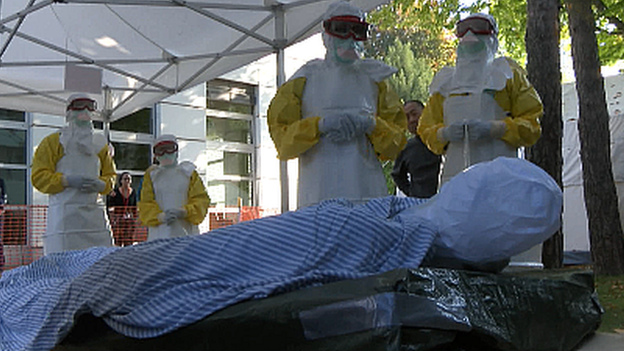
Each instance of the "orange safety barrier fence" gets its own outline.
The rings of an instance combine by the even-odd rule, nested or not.
[[[43,242],[42,238],[46,228],[47,218],[47,205],[6,205],[3,212],[0,216],[0,232],[3,244],[0,248],[0,254],[4,259],[4,270],[28,264],[43,256]],[[113,243],[117,246],[123,246],[135,244],[147,240],[148,229],[139,222],[137,208],[132,206],[124,207],[118,206],[107,210],[113,236]],[[209,208],[209,212],[203,223],[199,225],[201,233],[238,223],[263,217],[278,214],[278,210],[269,210],[256,207],[231,207]]]

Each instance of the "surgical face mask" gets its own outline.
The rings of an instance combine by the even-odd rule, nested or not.
[[[166,153],[162,155],[158,156],[156,156],[156,158],[161,166],[167,167],[169,166],[173,166],[177,164],[177,159],[178,155],[176,151],[175,153]]]
[[[363,47],[362,42],[358,41],[357,42],[350,38],[346,39],[332,38],[334,56],[339,63],[347,64],[351,64],[360,58],[361,52],[363,51]]]
[[[457,53],[459,57],[467,57],[475,55],[487,50],[486,40],[485,39],[489,36],[485,35],[476,35],[470,31],[461,38],[458,46]]]
[[[83,128],[88,128],[92,126],[92,112],[86,109],[82,110],[72,110],[68,111],[68,120],[71,125],[72,123],[78,127]]]

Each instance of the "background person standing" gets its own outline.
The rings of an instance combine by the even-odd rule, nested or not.
[[[136,193],[131,186],[132,182],[132,177],[129,172],[123,172],[118,179],[118,185],[107,197],[107,204],[113,232],[113,237],[115,245],[120,246],[132,245],[136,240],[135,235],[137,223],[137,198]]]
[[[204,219],[207,213],[210,200],[203,183],[197,172],[194,164],[188,161],[178,162],[179,147],[174,135],[166,134],[157,138],[154,143],[153,152],[158,162],[146,170],[143,180],[140,201],[138,202],[140,219],[143,224],[148,226],[148,241],[152,240],[200,234],[198,226]]]
[[[327,50],[325,58],[311,61],[302,66],[290,79],[279,88],[269,107],[268,114],[269,131],[276,147],[279,160],[299,159],[298,208],[318,203],[324,199],[345,198],[354,202],[363,202],[369,199],[387,195],[388,191],[380,160],[394,160],[406,143],[405,129],[406,122],[400,99],[387,82],[387,78],[395,73],[396,69],[374,59],[361,59],[362,42],[368,39],[368,26],[363,11],[345,1],[331,3],[323,16],[323,42]]]
[[[428,198],[436,194],[438,186],[441,156],[437,155],[430,151],[417,134],[417,128],[419,120],[424,108],[423,102],[416,100],[410,100],[404,103],[404,110],[407,117],[408,129],[413,136],[408,141],[406,146],[396,159],[393,170],[391,174],[395,183],[404,194],[411,197]]]
[[[517,157],[519,147],[527,147],[535,144],[541,135],[540,118],[543,112],[543,107],[539,96],[529,81],[524,70],[514,61],[505,57],[494,58],[498,48],[498,27],[494,18],[487,14],[478,13],[470,15],[456,24],[456,35],[459,39],[455,67],[445,67],[436,74],[430,86],[430,97],[419,123],[418,134],[431,150],[437,154],[445,154],[442,176],[442,184],[469,166],[480,162],[492,160],[498,157]]]
[[[73,94],[68,100],[66,119],[67,124],[63,129],[44,138],[37,148],[33,159],[31,180],[34,187],[41,192],[49,195],[49,201],[46,230],[43,239],[45,254],[70,250],[84,249],[95,246],[112,246],[111,230],[105,211],[105,205],[101,196],[110,193],[116,176],[116,168],[111,156],[106,138],[102,135],[93,133],[92,118],[96,112],[96,101],[84,94]]]

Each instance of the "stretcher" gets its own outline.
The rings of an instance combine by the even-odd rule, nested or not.
[[[268,297],[264,299],[244,301],[219,311],[195,323],[156,338],[144,339],[129,338],[113,331],[102,320],[91,315],[82,315],[64,340],[55,347],[54,351],[111,350],[226,350],[230,351],[243,350],[372,350],[505,350],[530,351],[551,350],[570,351],[598,328],[603,311],[594,292],[592,272],[579,270],[534,270],[512,271],[496,274],[436,268],[398,269],[374,276],[332,283]]]

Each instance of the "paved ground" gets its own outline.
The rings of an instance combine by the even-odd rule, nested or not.
[[[624,334],[599,333],[595,333],[595,334],[584,341],[576,350],[579,351],[624,351]]]

